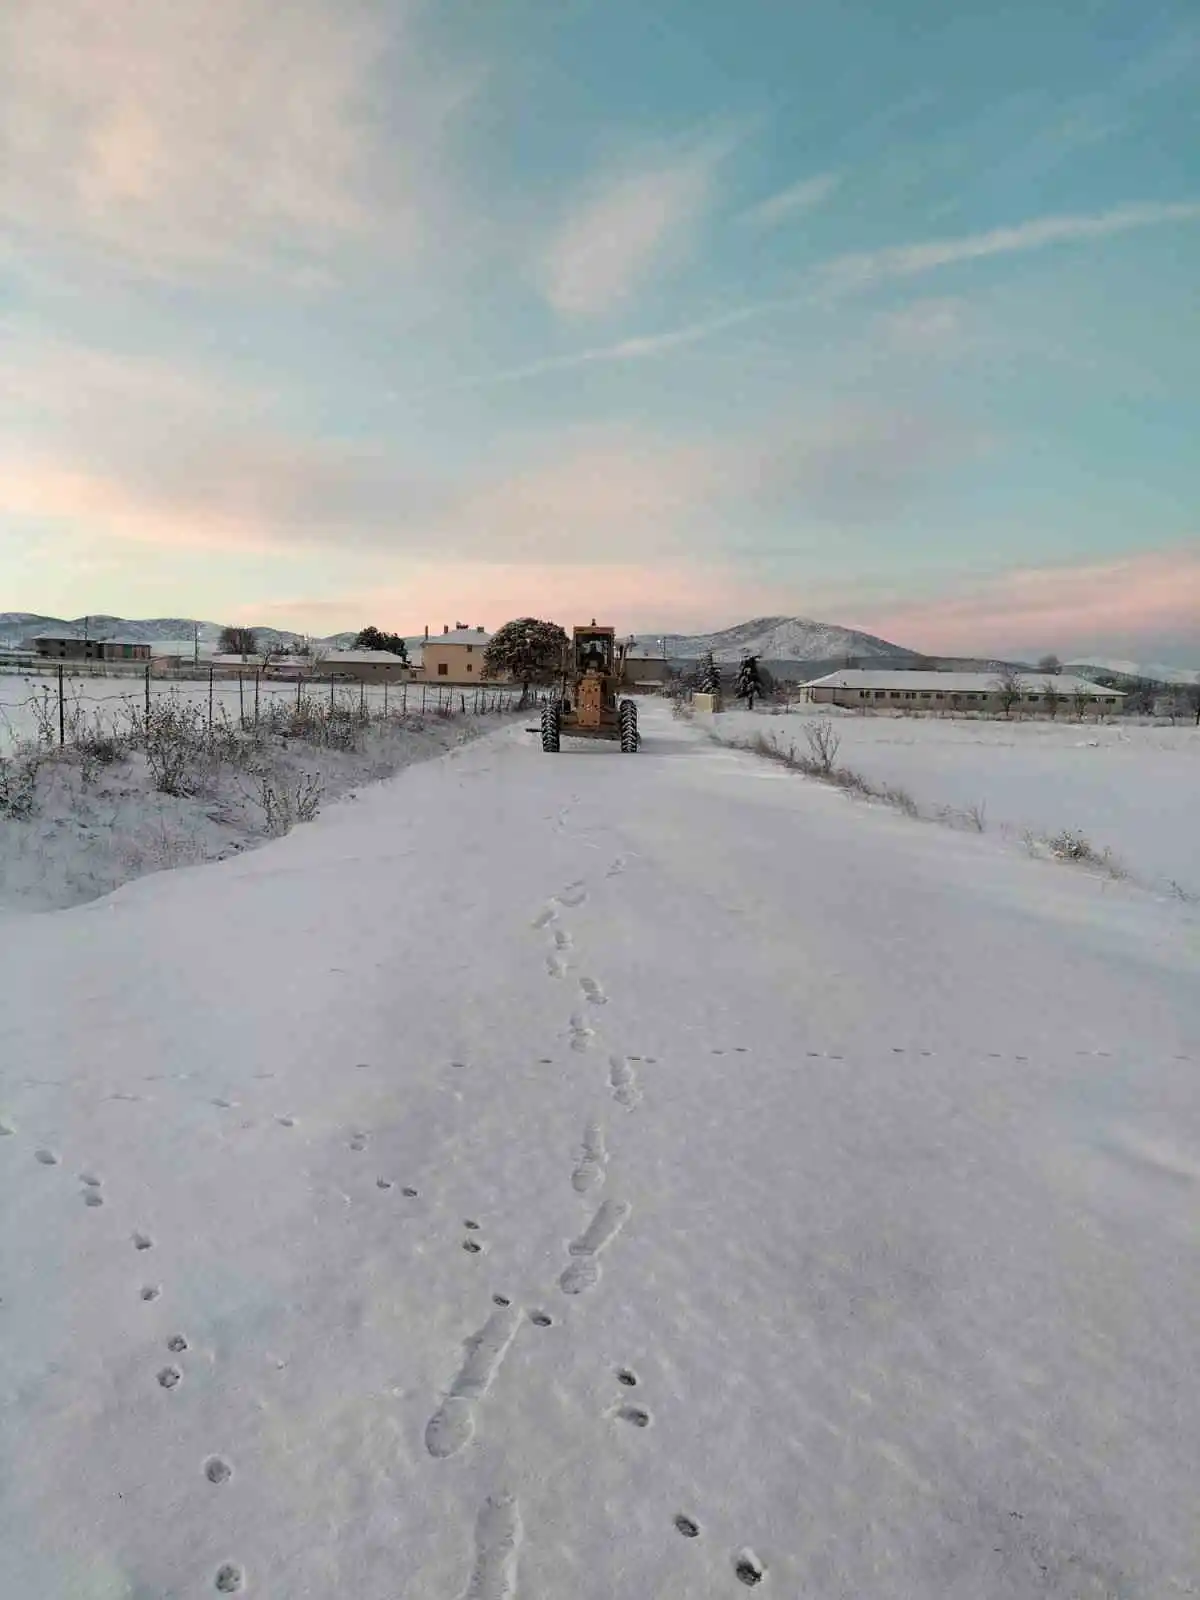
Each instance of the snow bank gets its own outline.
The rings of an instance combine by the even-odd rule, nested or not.
[[[213,734],[208,733],[205,696],[166,694],[151,702],[158,735],[147,747],[139,703],[122,695],[120,705],[128,716],[101,719],[93,702],[80,702],[93,712],[90,721],[74,706],[66,747],[25,740],[0,756],[0,912],[64,909],[96,898],[143,874],[215,860],[255,847],[316,816],[323,805],[420,760],[443,753],[497,724],[496,715],[383,715],[359,714],[357,690],[344,698],[345,709],[331,723],[325,698],[305,703],[312,717],[296,719],[296,687],[262,702],[260,728],[241,731],[226,694],[216,709]],[[45,714],[28,718],[35,730]]]
[[[1162,894],[1200,896],[1200,729],[1191,726],[859,716],[809,708],[785,712],[731,710],[711,720],[711,732],[720,739],[746,740],[760,734],[807,752],[806,730],[815,723],[833,722],[840,742],[837,764],[861,774],[873,784],[895,786],[910,793],[923,815],[934,819],[947,810],[959,822],[971,808],[981,807],[986,825],[1017,844],[1052,838],[1066,831],[1082,834],[1098,852],[1110,851],[1114,866]]]

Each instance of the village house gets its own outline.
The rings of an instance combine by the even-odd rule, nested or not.
[[[36,635],[30,643],[40,658],[54,661],[71,662],[149,662],[153,648],[147,643],[133,641],[85,639],[74,636]]]
[[[407,682],[412,676],[411,669],[404,659],[394,652],[382,650],[351,650],[329,652],[321,661],[319,671],[337,678],[367,683],[380,682]]]
[[[1068,715],[1078,703],[1095,712],[1113,714],[1120,710],[1124,695],[1072,674],[1045,675],[1032,673],[1020,674],[1020,696],[1009,704],[995,673],[849,669],[825,675],[805,685],[806,700],[860,710],[999,713],[1046,715],[1052,711]]]
[[[458,623],[454,629],[444,626],[442,635],[430,636],[427,629],[423,645],[419,679],[433,683],[462,686],[479,684],[482,680],[484,653],[491,637],[482,626],[472,628]]]

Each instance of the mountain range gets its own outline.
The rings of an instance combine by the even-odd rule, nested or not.
[[[852,657],[856,664],[909,665],[919,659],[919,653],[863,631],[800,617],[766,616],[707,634],[684,635],[649,628],[637,635],[637,650],[644,655],[657,655],[662,648],[673,661],[695,660],[711,651],[716,662],[733,664],[750,652],[769,665],[805,662],[830,671]],[[152,643],[166,653],[190,654],[197,631],[201,654],[210,655],[218,645],[222,624],[176,617],[137,619],[100,615],[67,619],[25,612],[0,612],[0,647],[12,647],[40,633]],[[1171,684],[1200,683],[1200,670],[1095,658],[1064,668],[1088,676],[1098,672]],[[306,639],[315,650],[347,648],[354,643],[355,630],[318,638],[295,631],[263,627],[255,629],[261,646],[283,650]],[[965,670],[996,670],[1000,664],[995,658],[934,658],[938,664]],[[410,649],[420,649],[423,635],[406,636]]]

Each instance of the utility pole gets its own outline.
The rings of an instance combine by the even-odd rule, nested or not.
[[[194,667],[198,669],[199,659],[199,623],[194,621]]]

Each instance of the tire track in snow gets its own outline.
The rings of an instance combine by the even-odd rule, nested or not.
[[[516,1593],[518,1556],[523,1534],[523,1527],[517,1500],[510,1494],[503,1492],[486,1499],[478,1515],[475,1534],[476,1552],[474,1568],[461,1600],[511,1600]]]
[[[487,1394],[520,1326],[520,1315],[511,1307],[502,1307],[493,1312],[482,1327],[467,1341],[465,1358],[445,1400],[426,1426],[425,1441],[428,1453],[438,1459],[456,1454],[470,1442],[475,1432],[474,1406]]]
[[[579,1294],[598,1284],[601,1274],[599,1256],[610,1246],[629,1218],[632,1208],[628,1202],[611,1199],[604,1199],[584,1233],[569,1246],[569,1253],[574,1258],[560,1277],[560,1286],[566,1294]]]

